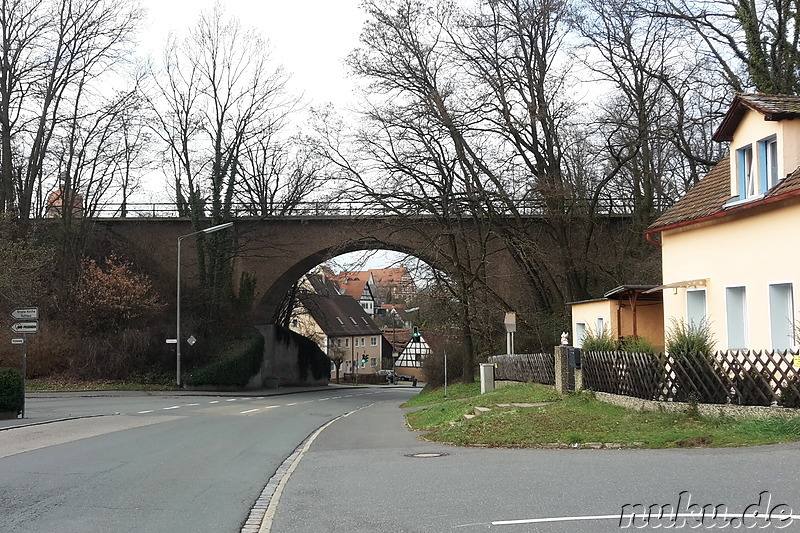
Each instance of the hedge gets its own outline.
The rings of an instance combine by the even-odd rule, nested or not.
[[[229,386],[244,386],[258,371],[262,362],[264,346],[264,338],[257,330],[253,330],[254,334],[247,338],[233,341],[220,355],[218,360],[189,374],[185,381],[187,385],[193,386],[206,385]]]
[[[15,369],[5,368],[0,368],[0,412],[4,411],[21,412],[24,404],[24,397],[22,379],[21,373]]]

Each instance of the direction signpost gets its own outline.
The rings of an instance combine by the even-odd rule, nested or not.
[[[38,321],[27,321],[23,322],[17,322],[12,324],[11,329],[14,333],[33,334],[38,332]]]
[[[25,403],[26,381],[27,349],[27,334],[33,334],[38,333],[38,320],[39,318],[38,307],[26,307],[13,310],[11,316],[16,322],[9,327],[15,333],[23,334],[22,338],[13,338],[10,343],[22,345],[23,349],[22,372],[22,385],[23,401],[21,413],[24,420],[25,416]]]
[[[27,308],[22,308],[16,309],[11,313],[11,317],[17,320],[38,320],[38,307],[31,307]]]

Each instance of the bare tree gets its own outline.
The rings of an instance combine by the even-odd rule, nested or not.
[[[279,138],[280,132],[269,131],[264,136],[255,139],[245,147],[242,162],[242,171],[244,178],[239,185],[235,199],[243,204],[241,209],[248,215],[261,217],[286,215],[295,211],[320,185],[325,175],[326,162],[308,140],[298,136],[285,140]]]
[[[2,32],[0,74],[0,183],[0,202],[5,212],[14,209],[15,199],[18,216],[24,220],[32,216],[36,194],[49,167],[50,145],[65,120],[69,120],[77,109],[85,109],[97,95],[93,91],[104,79],[102,74],[111,71],[119,61],[138,24],[140,13],[137,3],[114,0],[4,0],[0,5],[0,28]]]
[[[254,149],[257,141],[279,130],[293,102],[284,93],[286,77],[281,69],[270,67],[267,43],[252,30],[245,30],[237,19],[227,18],[219,4],[209,12],[204,12],[186,39],[171,38],[164,53],[162,72],[156,75],[158,94],[152,103],[157,116],[156,133],[164,143],[166,156],[173,166],[175,195],[179,213],[190,218],[196,231],[208,224],[219,224],[231,219],[237,191],[247,177],[243,169],[248,148]],[[206,290],[212,314],[231,289],[230,259],[233,253],[231,236],[226,232],[217,232],[205,240],[198,238],[198,252],[201,284]]]
[[[795,0],[669,0],[655,5],[651,12],[687,25],[704,41],[706,53],[713,57],[718,67],[718,71],[733,91],[742,92],[752,88],[759,92],[777,94],[797,94],[800,89],[800,10]]]

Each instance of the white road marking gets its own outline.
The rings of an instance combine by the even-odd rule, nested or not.
[[[188,404],[185,405],[189,406],[198,406],[201,404],[197,403],[192,403]]]
[[[264,409],[268,409],[275,408],[279,407],[279,405],[268,405],[270,406],[265,406]]]
[[[629,516],[629,515],[620,516],[619,513],[614,515],[597,515],[562,517],[556,517],[514,520],[496,521],[491,522],[491,525],[512,525],[542,523],[585,521],[606,520],[620,520]],[[714,519],[741,519],[749,517],[756,519],[758,513],[719,513],[714,515]],[[663,519],[684,518],[696,519],[702,517],[696,512],[691,513],[685,513],[667,514],[662,517],[657,517],[658,523]],[[781,515],[781,519],[800,519],[800,515]],[[637,515],[640,519],[645,517]]]
[[[180,408],[179,404],[178,406],[174,406],[168,407],[163,408],[163,410],[171,410]]]
[[[143,410],[145,411],[141,411],[136,414],[145,414],[153,412],[153,410]]]
[[[255,408],[255,409],[246,410],[241,412],[240,414],[246,414],[258,411],[260,410],[259,408]]]
[[[288,406],[292,406],[297,405],[297,402],[295,402],[286,404]]]
[[[210,401],[209,404],[215,404],[220,402],[217,400],[213,401]]]
[[[235,398],[231,398],[233,399],[228,399],[225,401],[229,402],[232,402],[238,400]]]
[[[323,398],[318,401],[326,401],[332,399],[330,398]]]

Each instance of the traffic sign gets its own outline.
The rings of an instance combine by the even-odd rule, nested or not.
[[[17,320],[38,320],[39,316],[38,307],[28,307],[26,308],[22,308],[16,309],[11,313],[11,317]]]
[[[27,321],[25,322],[16,322],[11,326],[11,330],[15,333],[23,333],[32,334],[38,332],[38,321]]]
[[[14,345],[18,345],[26,343],[24,338],[13,338],[12,337],[11,342]]]

